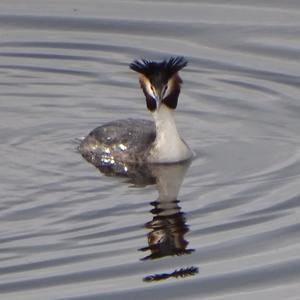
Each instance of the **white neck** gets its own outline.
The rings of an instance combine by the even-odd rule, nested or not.
[[[154,162],[165,163],[169,163],[182,161],[190,159],[192,157],[192,153],[188,146],[186,145],[180,137],[177,130],[174,118],[174,111],[163,104],[156,110],[152,114],[155,122],[156,130],[156,137],[153,148],[150,154],[149,161]]]

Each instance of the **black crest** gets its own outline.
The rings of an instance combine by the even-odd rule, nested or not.
[[[153,84],[160,84],[165,83],[177,72],[183,68],[187,65],[187,60],[183,57],[180,56],[176,57],[171,57],[170,59],[159,62],[152,61],[144,59],[140,61],[136,60],[128,66],[135,71],[142,74],[148,78]]]

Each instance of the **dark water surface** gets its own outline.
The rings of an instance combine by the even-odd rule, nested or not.
[[[52,299],[59,300],[82,299],[230,299],[300,299],[300,98],[300,1],[241,1],[95,1],[4,1],[0,2],[0,164],[0,229],[0,299]],[[184,83],[177,114],[178,128],[197,156],[190,166],[157,167],[149,181],[157,185],[147,185],[142,181],[135,185],[124,180],[103,176],[76,152],[77,141],[95,127],[107,121],[127,117],[149,118],[136,76],[127,66],[133,59],[143,57],[157,59],[171,55],[186,55],[190,65],[182,72]]]

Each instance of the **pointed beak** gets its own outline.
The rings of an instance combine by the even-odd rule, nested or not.
[[[157,107],[158,109],[161,105],[163,98],[163,93],[161,88],[157,89],[156,88],[155,99],[157,103]]]

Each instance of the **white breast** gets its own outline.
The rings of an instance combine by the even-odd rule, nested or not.
[[[156,128],[156,138],[148,160],[149,162],[169,163],[178,162],[190,159],[193,155],[190,149],[181,138],[178,133],[175,122],[174,117],[174,111],[162,104],[159,109],[152,113],[155,122]]]

